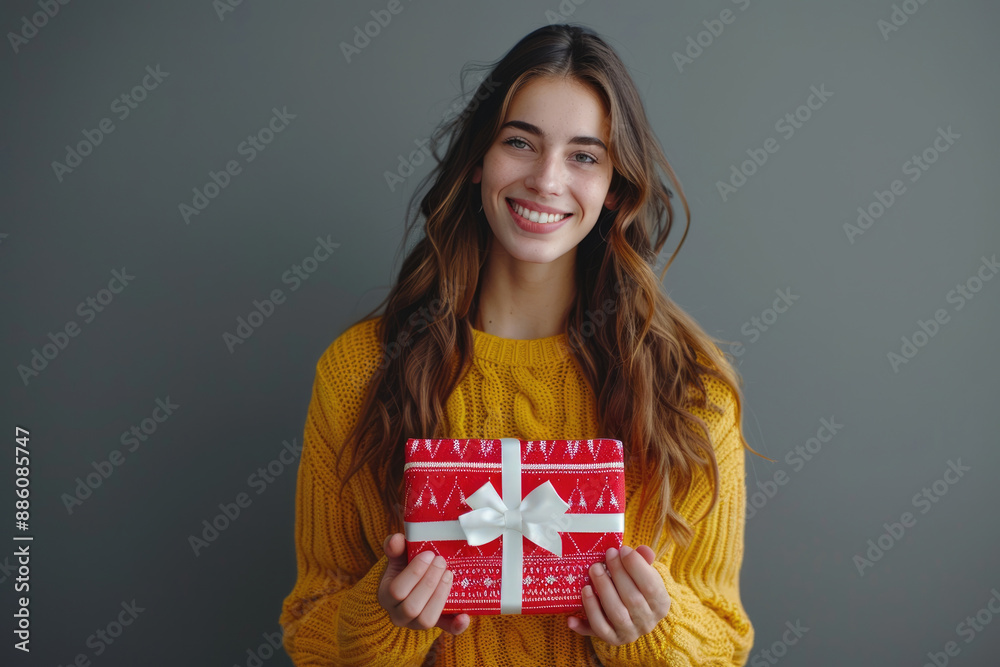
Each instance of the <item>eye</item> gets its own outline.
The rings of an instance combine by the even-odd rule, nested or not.
[[[574,156],[575,158],[582,157],[588,158],[588,161],[584,161],[576,160],[577,162],[581,162],[585,164],[597,164],[598,160],[593,156],[589,154],[585,153],[578,153]]]
[[[529,145],[522,138],[514,136],[507,139],[502,142],[503,144],[512,146],[514,148],[521,150],[524,148],[514,144],[523,144],[525,148]]]

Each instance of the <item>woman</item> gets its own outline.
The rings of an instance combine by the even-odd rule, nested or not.
[[[640,665],[745,664],[755,634],[738,594],[745,518],[745,488],[739,376],[711,337],[663,293],[652,267],[672,225],[672,191],[660,181],[657,166],[671,178],[690,218],[686,202],[644,113],[636,87],[615,52],[591,30],[552,24],[528,34],[494,66],[464,111],[441,128],[431,142],[437,163],[419,207],[425,235],[407,256],[381,316],[370,314],[336,339],[318,361],[298,477],[296,524],[298,580],[283,605],[284,644],[296,664],[419,665]],[[626,444],[626,510],[623,548],[592,567],[582,595],[583,615],[440,615],[452,582],[442,558],[428,552],[408,563],[402,531],[403,446],[409,437],[556,439],[615,438]],[[438,151],[444,137],[450,139],[443,158]]]

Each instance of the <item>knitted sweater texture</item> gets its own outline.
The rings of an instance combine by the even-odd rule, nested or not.
[[[709,516],[697,523],[712,499],[711,479],[697,468],[690,489],[674,506],[695,531],[688,548],[669,547],[662,559],[653,562],[672,601],[667,616],[649,633],[619,647],[568,629],[565,614],[472,616],[468,629],[456,636],[437,628],[414,630],[394,625],[377,600],[377,589],[388,564],[382,546],[391,529],[379,494],[384,485],[365,468],[350,480],[341,504],[336,501],[339,481],[347,471],[347,454],[337,469],[335,457],[358,418],[364,387],[385,357],[376,333],[377,317],[350,327],[327,348],[317,363],[297,479],[295,532],[298,578],[283,604],[279,620],[284,629],[284,647],[296,665],[362,665],[366,667],[579,666],[744,666],[754,639],[754,630],[739,598],[739,575],[743,557],[746,497],[743,448],[735,415],[735,397],[725,384],[703,375],[709,402],[725,409],[721,412],[687,406],[708,424],[720,471],[719,501]],[[444,430],[448,438],[586,439],[617,436],[599,432],[595,397],[568,350],[565,334],[533,340],[505,339],[474,329],[474,362],[446,402]],[[649,545],[655,552],[663,537],[650,513],[639,514],[639,496],[643,474],[626,468],[625,546]]]

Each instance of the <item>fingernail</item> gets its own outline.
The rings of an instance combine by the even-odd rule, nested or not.
[[[616,548],[612,547],[613,548],[610,548],[607,554],[607,557],[610,561],[610,559],[615,557],[618,555],[618,551]]]
[[[602,576],[605,572],[605,567],[603,563],[596,563],[594,568],[596,576]]]
[[[438,555],[433,560],[433,566],[441,568],[445,568],[446,564],[446,560],[442,556]]]
[[[423,562],[429,563],[437,556],[432,552],[428,551],[426,552],[422,552],[417,558]]]
[[[622,557],[626,556],[633,550],[631,547],[625,546],[623,545],[621,549],[621,555]]]

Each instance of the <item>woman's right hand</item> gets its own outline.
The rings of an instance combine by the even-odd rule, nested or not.
[[[395,625],[421,631],[436,626],[454,635],[458,635],[468,627],[471,621],[468,614],[441,614],[452,583],[452,572],[446,569],[445,559],[430,552],[423,552],[411,561],[407,563],[405,536],[399,532],[387,537],[383,544],[383,548],[388,558],[388,564],[378,588],[378,600]]]

